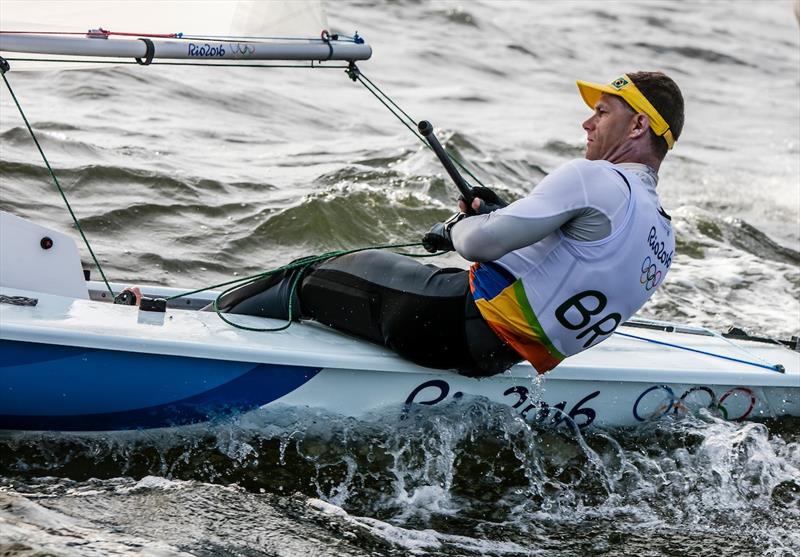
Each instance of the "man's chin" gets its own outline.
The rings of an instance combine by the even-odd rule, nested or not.
[[[592,149],[590,145],[587,145],[585,153],[585,159],[590,160],[598,160],[599,158],[596,153],[596,151]]]

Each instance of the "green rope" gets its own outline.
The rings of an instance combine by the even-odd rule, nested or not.
[[[111,296],[113,298],[114,294],[98,260],[88,241],[72,208],[39,142],[20,104],[17,99],[11,86],[5,75],[6,71],[4,70],[0,72],[3,79],[36,146],[71,216],[75,225],[79,232],[97,268],[100,273]]]
[[[398,105],[387,95],[376,85],[365,75],[359,71],[359,75],[376,90],[382,95],[396,108],[410,121],[415,123],[416,121],[410,116]]]
[[[388,244],[327,252],[321,255],[309,256],[299,259],[281,267],[249,276],[186,292],[166,298],[168,301],[224,286],[231,286],[218,294],[213,303],[212,308],[224,322],[236,328],[256,332],[276,332],[284,330],[290,327],[293,321],[293,311],[292,302],[300,279],[303,275],[305,270],[318,263],[340,256],[375,249],[392,249],[422,246],[421,242],[410,243]],[[300,270],[294,278],[290,290],[288,311],[289,315],[286,323],[282,326],[271,328],[257,328],[238,324],[226,318],[219,307],[219,301],[227,294],[236,289],[253,283],[264,278],[283,272],[298,269]],[[440,255],[446,252],[418,254],[395,252],[410,257],[432,257]]]

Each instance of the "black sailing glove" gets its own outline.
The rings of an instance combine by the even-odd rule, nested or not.
[[[472,187],[472,192],[475,197],[481,199],[482,202],[476,214],[487,214],[507,206],[509,204],[497,195],[492,189],[481,186]],[[463,196],[459,200],[464,201]]]
[[[452,243],[451,234],[452,227],[458,222],[468,216],[460,212],[455,214],[444,222],[434,224],[428,232],[424,236],[422,240],[423,246],[428,252],[433,253],[440,251],[454,251],[454,247]]]

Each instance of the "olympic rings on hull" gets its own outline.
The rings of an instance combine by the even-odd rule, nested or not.
[[[757,397],[751,389],[746,387],[734,387],[727,390],[718,398],[713,390],[707,386],[694,386],[687,389],[680,397],[676,397],[672,388],[667,385],[653,385],[642,392],[635,401],[632,410],[634,418],[641,422],[660,418],[672,412],[676,415],[684,415],[690,412],[690,406],[697,407],[696,403],[690,405],[690,400],[695,400],[697,394],[701,394],[709,400],[703,407],[718,410],[726,420],[735,421],[743,420],[751,414],[757,403]],[[730,411],[724,402],[730,398],[736,398],[741,395],[748,396],[748,406],[737,416],[731,416]],[[651,392],[662,391],[666,400],[657,406],[654,410],[648,412],[642,407],[642,402]]]
[[[747,417],[752,411],[756,405],[757,399],[755,395],[751,389],[744,387],[738,387],[731,389],[725,393],[720,398],[718,408],[722,411],[726,419],[734,421],[740,421]],[[723,402],[731,395],[735,395],[736,392],[740,392],[749,395],[749,405],[745,412],[741,416],[734,418],[728,416],[728,412]]]
[[[642,392],[636,400],[633,407],[633,415],[636,420],[643,422],[649,419],[656,419],[664,416],[674,407],[675,398],[673,390],[667,385],[654,385]],[[670,402],[657,408],[651,415],[646,418],[641,417],[639,414],[639,405],[644,397],[651,392],[660,389],[665,391],[670,398]],[[656,415],[658,412],[664,410],[661,414]]]

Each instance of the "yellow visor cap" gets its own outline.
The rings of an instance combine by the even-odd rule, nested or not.
[[[647,115],[650,122],[650,126],[657,135],[664,138],[670,150],[673,146],[675,141],[668,124],[627,75],[623,75],[607,85],[578,80],[577,85],[583,99],[590,108],[594,110],[595,105],[603,93],[619,96],[637,112]]]

